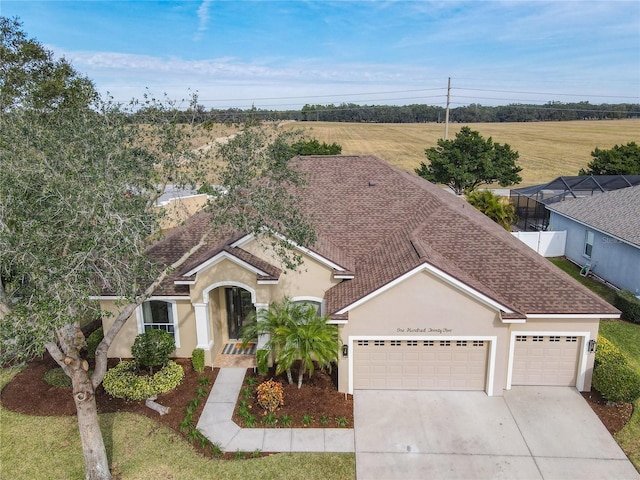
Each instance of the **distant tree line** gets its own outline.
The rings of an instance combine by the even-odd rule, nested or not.
[[[248,124],[266,121],[282,121],[286,120],[301,121],[388,123],[412,123],[445,122],[445,108],[440,106],[417,104],[400,106],[386,105],[361,105],[349,103],[334,105],[305,105],[301,110],[272,110],[253,107],[247,109],[235,108],[207,110],[203,105],[196,105],[186,110],[177,110],[172,113],[174,120],[183,123],[207,123]],[[640,118],[640,104],[592,104],[588,102],[566,103],[553,101],[542,105],[526,104],[512,104],[500,106],[485,106],[478,104],[450,108],[450,123],[501,122],[524,122],[619,119]],[[149,113],[142,107],[139,118],[147,118]]]

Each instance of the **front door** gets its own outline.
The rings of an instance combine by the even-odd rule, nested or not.
[[[227,287],[225,291],[226,306],[227,314],[229,339],[240,339],[240,331],[243,326],[251,321],[255,320],[254,314],[255,308],[252,302],[250,292],[239,287]]]

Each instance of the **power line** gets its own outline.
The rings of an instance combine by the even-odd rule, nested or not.
[[[455,89],[459,90],[480,91],[486,92],[503,93],[511,93],[537,95],[567,96],[584,97],[611,98],[619,98],[636,99],[640,99],[640,97],[630,96],[603,95],[591,94],[588,95],[584,94],[557,93],[543,92],[517,91],[473,88],[460,87]]]
[[[378,92],[356,93],[322,95],[293,96],[279,97],[242,98],[220,99],[203,99],[198,101],[209,102],[219,102],[223,101],[227,102],[232,101],[251,101],[274,100],[288,100],[295,99],[318,98],[322,98],[345,97],[354,96],[373,95],[403,93],[410,93],[426,91],[446,90],[446,88],[437,87],[437,88],[414,89],[408,90],[384,91]]]

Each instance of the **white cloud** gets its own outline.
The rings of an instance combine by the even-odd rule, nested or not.
[[[212,0],[203,0],[197,11],[197,15],[199,20],[198,27],[197,31],[194,37],[194,40],[200,40],[206,31],[208,27],[209,15],[209,11],[211,6]]]
[[[597,97],[607,95],[638,95],[632,86],[637,84],[636,70],[619,71],[615,82],[608,78],[607,71],[594,70],[591,64],[575,61],[569,70],[562,65],[531,64],[525,59],[489,65],[475,62],[431,64],[396,64],[357,62],[340,64],[318,58],[299,60],[263,62],[241,62],[232,56],[192,61],[176,57],[168,58],[146,55],[103,52],[55,51],[71,61],[75,68],[90,77],[102,93],[108,92],[118,100],[127,101],[133,97],[139,98],[149,89],[155,95],[167,94],[174,99],[184,98],[191,92],[199,92],[200,102],[208,108],[249,107],[253,104],[259,108],[300,108],[303,104],[354,103],[408,104],[419,103],[443,105],[445,101],[447,76],[452,76],[452,101],[458,104],[479,103],[489,105],[521,102],[528,103],[544,103],[551,100],[570,101],[588,100],[593,103],[634,101],[632,99]],[[544,92],[538,95],[528,95],[521,92]],[[477,89],[489,89],[503,92],[483,92]],[[545,92],[559,93],[554,98]],[[585,94],[578,98],[569,94]]]

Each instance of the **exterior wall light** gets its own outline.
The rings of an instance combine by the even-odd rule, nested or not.
[[[344,344],[342,347],[342,354],[344,358],[348,357],[348,353],[349,347],[348,349],[348,344]]]
[[[588,352],[590,353],[594,353],[596,350],[596,340],[592,340],[594,339],[588,341]]]

